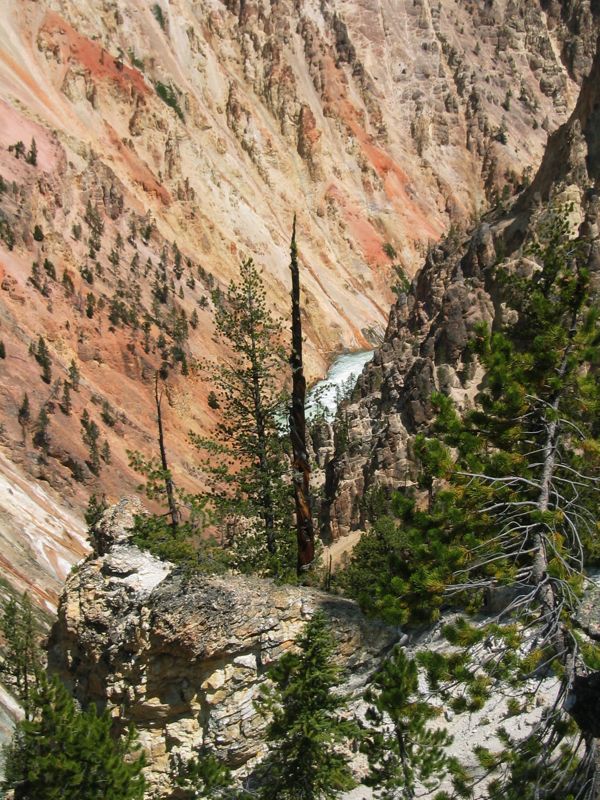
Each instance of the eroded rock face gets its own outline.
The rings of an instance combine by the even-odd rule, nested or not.
[[[81,538],[70,542],[62,530],[85,532],[75,518],[93,492],[115,498],[136,488],[139,478],[130,466],[127,450],[155,454],[153,376],[163,363],[161,339],[184,336],[186,360],[223,357],[222,347],[213,341],[211,292],[238,277],[240,257],[252,256],[265,271],[268,303],[283,314],[289,297],[288,248],[291,218],[297,212],[304,298],[307,377],[321,377],[333,350],[364,348],[381,336],[392,299],[393,267],[384,245],[391,244],[408,275],[421,265],[426,243],[437,240],[453,221],[465,221],[505,190],[512,194],[525,169],[540,162],[548,134],[567,118],[590,62],[600,13],[598,3],[587,0],[515,0],[490,3],[456,3],[451,0],[360,0],[257,0],[253,2],[194,0],[140,4],[135,0],[99,3],[92,0],[7,0],[3,7],[3,38],[11,43],[11,57],[0,62],[0,173],[5,190],[0,191],[0,331],[7,353],[0,375],[3,416],[0,445],[16,466],[0,464],[5,481],[25,480],[35,531],[23,536],[23,504],[8,500],[0,527],[5,571],[13,592],[31,586],[45,610],[53,609],[59,580],[86,548]],[[171,467],[177,484],[193,489],[195,453],[187,433],[213,430],[218,415],[208,405],[209,386],[173,366],[165,418]],[[51,418],[44,460],[17,418],[25,391],[32,401],[32,420],[44,403]],[[109,447],[111,463],[96,476],[81,434],[80,419],[86,409]],[[52,359],[53,391],[50,398],[28,347],[43,334]],[[81,375],[68,413],[60,413],[59,381],[67,382],[72,361]],[[36,164],[15,155],[14,144],[36,139]],[[90,247],[90,210],[102,230],[98,246]],[[411,412],[421,419],[428,409],[413,392]],[[455,337],[439,346],[456,349],[464,335],[459,324]],[[427,360],[422,389],[437,380]],[[72,512],[66,525],[56,507],[68,503]],[[370,424],[361,410],[357,433]],[[44,240],[32,238],[38,224]]]
[[[590,240],[589,265],[593,283],[600,289],[600,195],[599,174],[600,154],[598,132],[600,121],[600,51],[599,47],[570,119],[550,139],[540,168],[530,187],[508,213],[496,210],[468,236],[451,236],[431,251],[407,293],[400,295],[391,312],[385,338],[359,379],[354,397],[345,410],[348,433],[342,450],[338,449],[326,467],[326,498],[322,508],[322,520],[333,539],[363,525],[364,494],[374,485],[396,488],[416,480],[416,465],[411,451],[413,435],[427,427],[433,416],[431,393],[438,390],[453,398],[460,410],[473,402],[484,373],[467,346],[478,323],[499,326],[511,322],[492,272],[498,260],[526,277],[536,266],[522,254],[521,246],[534,222],[541,203],[552,198],[561,204],[571,204],[570,223]]]
[[[59,617],[52,634],[50,664],[81,701],[109,707],[120,726],[134,721],[149,757],[148,780],[158,797],[170,797],[168,774],[170,758],[177,753],[188,758],[199,745],[208,744],[233,767],[241,767],[263,752],[264,721],[257,715],[253,704],[270,664],[293,645],[293,640],[316,609],[322,609],[330,617],[339,647],[339,658],[348,672],[350,688],[359,688],[380,657],[397,638],[395,631],[364,619],[355,603],[302,587],[279,587],[268,581],[239,577],[188,576],[130,544],[128,529],[140,506],[128,499],[107,511],[96,531],[95,542],[102,542],[102,556],[95,552],[69,577],[60,603]]]

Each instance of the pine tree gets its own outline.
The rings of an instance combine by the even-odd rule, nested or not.
[[[340,670],[335,663],[334,642],[324,614],[317,611],[295,641],[299,652],[287,652],[267,673],[274,685],[265,691],[257,704],[264,714],[273,714],[266,735],[270,753],[261,766],[262,786],[260,793],[261,800],[331,800],[355,785],[346,758],[340,751],[340,746],[358,737],[358,728],[354,722],[341,718],[347,700],[335,690],[341,680]]]
[[[510,327],[492,332],[481,326],[472,347],[487,372],[475,409],[461,419],[447,396],[433,396],[439,410],[434,432],[447,449],[445,456],[431,438],[420,443],[421,456],[437,487],[424,478],[430,496],[429,511],[421,511],[414,498],[402,497],[396,500],[400,524],[387,520],[388,544],[370,540],[372,553],[367,570],[361,569],[362,542],[350,567],[360,595],[373,612],[386,607],[390,618],[414,620],[414,608],[424,617],[435,617],[445,603],[480,609],[487,594],[502,586],[510,598],[502,619],[480,626],[461,621],[445,627],[446,636],[456,649],[449,657],[434,652],[420,657],[433,688],[444,695],[455,711],[481,708],[499,681],[510,681],[515,687],[525,678],[554,671],[560,682],[558,702],[518,747],[505,737],[505,751],[494,754],[480,753],[482,761],[493,765],[502,774],[494,786],[494,798],[558,800],[570,796],[596,800],[593,784],[600,785],[598,728],[575,713],[570,719],[562,699],[600,663],[600,648],[581,642],[574,627],[582,584],[584,562],[598,551],[597,507],[600,484],[600,379],[600,312],[590,282],[588,245],[569,234],[568,209],[550,209],[528,249],[541,266],[530,279],[500,271],[504,300],[519,320]],[[457,681],[465,687],[461,696],[453,698],[447,687]],[[363,594],[371,575],[372,601]],[[533,635],[523,643],[520,623]]]
[[[27,393],[24,393],[22,401],[18,411],[18,422],[22,429],[23,440],[25,443],[27,429],[30,423],[31,417],[30,401]]]
[[[415,661],[408,659],[403,650],[396,648],[375,675],[365,695],[366,700],[370,705],[366,716],[376,727],[370,731],[364,746],[371,769],[367,783],[373,787],[377,797],[387,800],[394,800],[399,797],[414,800],[418,783],[432,791],[451,766],[444,750],[453,741],[444,728],[428,728],[428,723],[440,714],[440,709],[423,700],[419,691],[418,669]]]
[[[202,748],[196,756],[188,761],[176,760],[171,771],[179,793],[183,800],[250,800],[251,796],[235,787],[230,770],[207,748]]]
[[[62,398],[61,400],[60,407],[62,411],[65,415],[70,415],[72,407],[71,394],[71,386],[69,381],[65,380],[63,384]]]
[[[81,416],[82,436],[83,443],[88,447],[89,457],[88,466],[94,475],[98,475],[101,469],[100,456],[100,452],[98,442],[100,435],[100,431],[97,424],[90,418],[88,411],[85,408]]]
[[[68,371],[69,380],[71,387],[75,392],[79,392],[80,374],[79,370],[73,359],[71,362]]]
[[[101,458],[108,466],[111,462],[111,452],[109,442],[105,439],[102,446],[101,453]]]
[[[206,364],[221,413],[214,440],[191,435],[192,440],[206,455],[202,468],[210,485],[208,498],[213,505],[217,518],[235,530],[235,543],[239,557],[238,566],[244,571],[256,571],[281,577],[295,574],[296,558],[291,523],[291,495],[284,479],[287,466],[278,429],[278,415],[286,407],[281,387],[281,374],[286,362],[281,342],[281,326],[268,309],[262,277],[251,260],[242,262],[239,282],[231,282],[223,299],[214,292],[216,338],[231,354],[218,365]],[[237,518],[240,525],[230,524]]]
[[[39,634],[34,618],[32,605],[28,594],[24,593],[20,602],[12,599],[7,602],[0,620],[0,630],[4,639],[3,656],[0,662],[0,674],[3,683],[16,698],[22,707],[26,718],[30,720],[33,708],[33,694],[39,682],[42,670],[42,653],[39,643]]]
[[[25,158],[26,154],[25,145],[21,139],[14,144],[8,146],[8,151],[15,154],[14,155],[17,160],[21,157]]]
[[[33,166],[37,166],[37,146],[35,138],[32,138],[30,148],[26,155],[25,159],[27,163]]]
[[[35,446],[40,448],[45,455],[47,455],[50,442],[48,432],[50,421],[46,406],[42,406],[37,419],[35,432],[33,440]]]
[[[109,507],[105,495],[99,497],[94,493],[90,496],[84,515],[85,521],[89,529],[93,528],[101,518],[103,514]]]
[[[37,346],[34,346],[33,351],[34,356],[39,365],[42,367],[42,379],[45,383],[50,384],[52,376],[51,361],[50,353],[44,338],[40,335],[38,338]]]
[[[139,746],[132,728],[120,739],[112,738],[111,731],[113,722],[108,710],[99,715],[93,705],[88,711],[79,711],[66,690],[56,678],[50,680],[43,675],[34,696],[34,711],[30,719],[18,723],[12,740],[5,752],[5,778],[1,785],[4,791],[13,790],[15,800],[62,800],[66,797],[75,797],[79,800],[142,800],[145,786],[142,770],[145,763],[143,757],[138,757]]]

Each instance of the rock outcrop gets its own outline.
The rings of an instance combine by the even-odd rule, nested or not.
[[[176,754],[188,759],[201,744],[208,745],[233,768],[242,768],[265,750],[260,737],[265,725],[252,704],[264,680],[267,667],[293,644],[293,640],[316,609],[322,609],[331,620],[338,645],[339,659],[348,673],[348,689],[358,689],[384,653],[397,640],[397,632],[364,618],[354,603],[303,587],[279,587],[269,581],[240,577],[189,576],[130,544],[132,517],[142,511],[137,501],[125,500],[105,513],[93,537],[102,554],[94,553],[75,569],[66,583],[50,645],[50,666],[83,702],[110,708],[118,727],[134,722],[149,758],[147,777],[157,797],[169,797],[169,761]]]

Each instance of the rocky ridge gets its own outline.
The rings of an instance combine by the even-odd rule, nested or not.
[[[147,757],[148,797],[173,799],[177,796],[170,773],[173,763],[193,757],[200,746],[207,746],[233,770],[238,780],[247,779],[256,763],[266,752],[263,736],[266,723],[253,706],[270,664],[293,646],[293,640],[317,608],[329,617],[337,644],[337,656],[346,676],[343,691],[351,697],[349,712],[364,725],[366,705],[362,696],[366,681],[395,643],[402,643],[410,657],[423,650],[447,652],[449,646],[441,629],[454,618],[448,614],[433,627],[409,635],[364,618],[353,602],[306,587],[277,586],[270,581],[239,576],[189,576],[132,545],[131,528],[135,515],[145,513],[137,499],[125,499],[106,511],[92,533],[94,552],[76,567],[67,580],[49,643],[49,665],[85,707],[92,703],[111,711],[117,731],[134,722]],[[500,726],[518,738],[525,735],[554,701],[558,684],[557,678],[534,676],[522,687],[522,695],[515,697],[514,688],[500,686],[479,711],[455,714],[446,703],[440,705],[439,723],[454,737],[449,752],[470,768],[479,768],[471,750],[476,744],[495,749],[501,746],[497,731]],[[583,636],[598,639],[598,576],[589,585],[577,618]],[[574,688],[570,702],[575,714],[598,701],[585,681]],[[371,799],[372,790],[363,785],[344,796],[344,800]],[[365,775],[366,763],[361,754],[353,754],[352,767],[358,780]],[[421,786],[423,798],[434,795]]]
[[[466,347],[477,324],[500,325],[504,322],[502,299],[491,275],[493,267],[502,259],[509,268],[529,275],[534,265],[523,255],[521,247],[543,204],[552,198],[555,203],[572,203],[571,223],[574,231],[579,230],[591,241],[589,268],[600,289],[600,193],[599,176],[600,152],[597,133],[600,128],[600,52],[599,48],[570,119],[550,137],[546,153],[531,185],[510,209],[495,209],[467,236],[457,230],[428,252],[425,264],[406,293],[402,293],[392,308],[384,341],[363,371],[353,397],[344,410],[348,435],[343,450],[338,449],[325,468],[325,498],[321,516],[332,540],[364,525],[364,498],[374,486],[394,488],[413,482],[416,477],[411,445],[413,435],[426,427],[432,418],[431,393],[438,390],[452,397],[460,409],[472,402],[482,377],[481,369]]]

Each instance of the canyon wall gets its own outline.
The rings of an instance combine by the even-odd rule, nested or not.
[[[415,481],[416,469],[411,442],[416,432],[426,429],[433,416],[431,392],[440,391],[452,397],[460,409],[472,403],[483,375],[467,346],[477,324],[501,325],[504,319],[499,287],[492,277],[494,266],[503,261],[506,267],[529,275],[535,266],[523,253],[522,246],[538,220],[540,210],[549,202],[571,204],[570,222],[574,233],[585,235],[590,243],[589,268],[600,291],[600,151],[598,133],[600,129],[600,49],[598,50],[570,119],[551,136],[540,167],[531,185],[510,208],[497,208],[480,223],[469,236],[457,232],[432,249],[409,290],[401,294],[392,309],[385,338],[359,379],[354,396],[345,409],[345,423],[348,428],[347,444],[326,465],[326,495],[322,515],[329,537],[335,539],[365,524],[364,496],[377,485],[392,489]]]
[[[27,588],[45,612],[53,608],[68,568],[86,552],[81,512],[92,492],[113,499],[136,489],[139,479],[129,466],[128,449],[153,454],[156,440],[152,382],[157,367],[170,365],[164,409],[168,451],[176,482],[193,487],[195,454],[187,433],[211,430],[217,417],[206,401],[210,386],[194,366],[198,358],[225,356],[212,339],[212,291],[223,291],[242,258],[251,255],[264,270],[270,304],[285,317],[288,303],[288,244],[292,214],[298,212],[308,373],[322,375],[332,351],[372,346],[384,334],[397,266],[412,276],[429,248],[453,223],[465,223],[499,198],[506,203],[540,162],[548,135],[567,119],[591,60],[598,13],[596,2],[503,0],[487,3],[417,0],[322,0],[267,2],[100,0],[6,0],[0,22],[0,332],[4,355],[0,360],[0,511],[4,579],[2,599]],[[443,284],[427,268],[419,280],[425,330]],[[393,412],[388,422],[365,422],[365,464],[379,426],[405,425]],[[381,358],[391,365],[392,332],[405,312],[396,304]],[[89,439],[95,437],[104,457],[91,465]],[[342,481],[358,496],[360,480],[350,473]],[[387,455],[386,474],[402,471]],[[392,397],[402,379],[388,381]],[[31,407],[20,415],[26,393]]]

